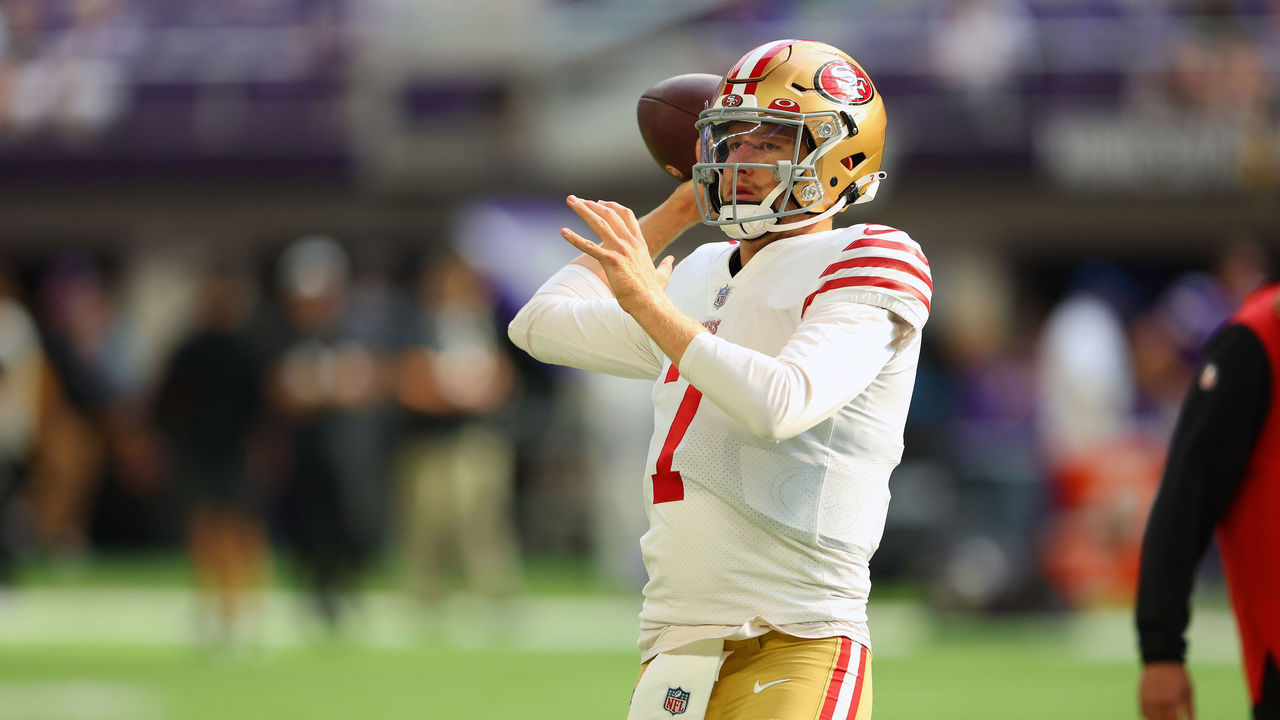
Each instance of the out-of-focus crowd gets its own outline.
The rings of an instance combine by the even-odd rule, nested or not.
[[[1273,257],[1252,237],[1223,237],[1216,260],[1201,267],[1164,261],[1083,258],[1075,262],[1030,263],[1018,269],[1019,281],[977,266],[954,276],[951,300],[958,314],[926,331],[926,350],[908,423],[907,458],[894,477],[895,498],[881,554],[889,569],[923,571],[940,605],[977,609],[1070,608],[1129,603],[1135,591],[1142,530],[1163,469],[1168,440],[1204,345],[1247,295],[1271,277]],[[929,548],[903,559],[901,545],[892,541],[895,531],[915,548]]]
[[[812,36],[855,49],[894,108],[893,162],[997,159],[1016,168],[1035,163],[1072,189],[1180,194],[1276,188],[1276,87],[1280,86],[1280,4],[1271,0],[1170,0],[1146,3],[1121,0],[949,0],[927,3],[863,3],[853,10],[828,2],[711,1],[696,18],[666,5],[641,8],[605,3],[480,2],[457,6],[421,0],[240,0],[218,3],[178,0],[3,0],[0,4],[0,146],[36,157],[80,154],[191,159],[215,155],[364,156],[375,165],[396,163],[390,150],[373,151],[405,134],[443,154],[456,134],[434,139],[444,128],[541,125],[569,133],[555,113],[569,103],[587,108],[602,98],[625,108],[664,71],[722,71],[747,47],[783,35]],[[616,46],[575,57],[554,41],[615,18]],[[538,145],[491,143],[472,152],[547,168],[546,147],[564,147],[551,136]],[[631,128],[613,118],[594,129],[605,148],[635,139]],[[480,27],[513,35],[501,43],[473,35]],[[493,26],[498,8],[528,27]],[[659,65],[647,47],[662,46],[672,66]],[[563,83],[602,74],[614,77],[609,83]]]
[[[325,126],[339,124],[341,90],[338,80],[352,23],[343,24],[347,0],[273,0],[217,3],[140,0],[3,0],[0,4],[0,147],[37,152],[97,152],[128,157],[145,150],[188,155],[258,147],[248,138],[266,132],[277,147],[289,145],[289,127],[315,144],[337,141],[336,132],[307,133],[307,111],[322,113]],[[283,101],[262,88],[287,87]]]
[[[471,590],[501,597],[520,589],[519,551],[588,554],[621,532],[583,496],[613,491],[595,486],[640,476],[638,465],[604,477],[590,457],[616,463],[645,442],[625,417],[586,419],[592,405],[570,374],[552,373],[512,351],[502,329],[517,297],[474,270],[459,254],[443,249],[394,266],[359,269],[339,242],[318,235],[292,243],[261,268],[226,262],[174,262],[59,252],[0,272],[0,519],[3,578],[25,557],[74,559],[92,550],[187,546],[212,606],[234,617],[239,590],[261,583],[272,548],[288,549],[322,616],[336,623],[346,597],[370,563],[390,555],[400,559],[408,587],[429,600],[445,593],[451,571],[461,570]],[[1024,287],[976,267],[953,275],[949,316],[930,327],[884,544],[876,560],[883,575],[924,579],[941,605],[977,608],[1071,606],[1127,601],[1134,588],[1141,528],[1161,470],[1165,444],[1203,343],[1247,293],[1269,276],[1271,260],[1257,242],[1237,237],[1211,269],[1099,261],[1022,267]],[[635,552],[624,537],[609,569],[614,577],[640,579],[624,560]],[[620,394],[607,417],[629,412]]]
[[[489,285],[458,254],[439,249],[385,275],[355,272],[348,251],[331,238],[314,236],[292,243],[274,260],[265,283],[245,264],[222,262],[176,264],[136,258],[132,267],[116,267],[78,251],[53,255],[25,267],[4,267],[0,284],[0,579],[10,580],[20,559],[45,555],[73,562],[94,548],[165,547],[186,542],[212,617],[229,630],[249,588],[262,586],[273,542],[288,548],[322,618],[335,626],[362,571],[398,543],[412,590],[430,600],[442,594],[441,574],[456,565],[475,591],[501,597],[521,587],[512,513],[515,465],[512,421],[517,375]]]
[[[613,47],[576,57],[520,28],[524,44],[454,36],[430,2],[338,0],[0,0],[0,156],[74,170],[78,159],[106,160],[110,174],[159,158],[248,160],[229,188],[279,156],[366,157],[410,171],[400,189],[454,206],[477,193],[530,191],[505,225],[472,234],[510,238],[486,260],[508,277],[486,278],[459,254],[433,245],[401,262],[374,262],[329,237],[306,237],[260,259],[248,238],[183,257],[148,239],[95,252],[50,250],[0,260],[0,584],[29,558],[52,557],[67,565],[95,550],[186,546],[193,558],[213,634],[231,632],[250,588],[262,585],[274,550],[287,548],[320,616],[336,626],[364,570],[390,553],[402,560],[407,587],[431,600],[448,591],[455,568],[474,591],[499,597],[519,590],[521,553],[595,554],[601,575],[629,584],[643,579],[634,539],[644,520],[638,490],[649,413],[644,389],[544,368],[509,348],[503,325],[540,279],[537,198],[570,179],[567,160],[641,186],[640,164],[614,163],[620,148],[639,145],[626,118],[637,88],[657,80],[653,45],[681,72],[722,69],[754,43],[819,27],[838,45],[858,48],[893,110],[891,160],[946,182],[976,186],[1010,168],[1015,181],[991,189],[992,197],[1044,175],[1080,195],[1266,196],[1280,181],[1276,80],[1280,75],[1280,3],[1273,0],[1088,1],[958,0],[936,3],[867,3],[726,1],[672,23],[622,21]],[[1252,238],[1210,238],[1224,253],[1202,267],[1118,245],[1113,259],[1082,262],[1066,244],[1032,236],[1028,259],[962,265],[954,237],[919,238],[939,251],[939,302],[927,342],[876,576],[921,578],[939,605],[968,608],[1076,607],[1126,600],[1135,586],[1139,538],[1173,420],[1204,340],[1271,270],[1271,260]],[[524,3],[511,17],[564,20],[564,33],[613,13],[673,13],[678,4]],[[449,23],[484,28],[498,2],[450,4]],[[416,32],[469,54],[437,59]],[[77,245],[79,229],[62,231],[62,247]]]

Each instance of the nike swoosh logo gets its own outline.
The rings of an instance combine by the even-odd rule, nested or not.
[[[897,229],[889,227],[884,227],[881,229],[877,229],[869,226],[864,229],[863,233],[866,235],[878,235],[899,232]]]
[[[753,690],[753,693],[757,694],[770,687],[782,683],[788,682],[792,679],[788,678],[767,683],[763,685],[760,684],[759,680],[756,680]]]

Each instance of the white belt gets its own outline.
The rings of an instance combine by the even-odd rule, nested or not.
[[[657,655],[648,665],[633,693],[627,720],[670,720],[677,717],[681,720],[702,720],[707,710],[709,696],[724,661],[732,651],[726,652],[722,638],[697,641]]]

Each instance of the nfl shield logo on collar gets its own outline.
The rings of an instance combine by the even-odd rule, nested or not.
[[[668,692],[665,699],[664,709],[673,715],[681,714],[686,711],[688,704],[690,693],[679,688],[669,688]]]
[[[713,304],[714,309],[719,309],[723,307],[731,290],[730,286],[726,284],[726,285],[719,289]]]

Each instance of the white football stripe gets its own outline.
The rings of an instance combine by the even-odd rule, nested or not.
[[[919,278],[912,274],[887,268],[870,267],[872,268],[847,268],[822,278],[824,284],[833,280],[848,277],[878,277],[901,282],[918,290],[927,298],[931,300],[932,290]]]
[[[746,79],[752,77],[752,71],[761,58],[776,48],[787,44],[783,41],[777,41],[762,46],[751,52],[735,76],[735,79]]]
[[[855,651],[850,654],[848,669],[843,680],[838,697],[837,703],[830,716],[834,719],[848,718],[858,678],[857,674],[862,647],[854,642]]]

